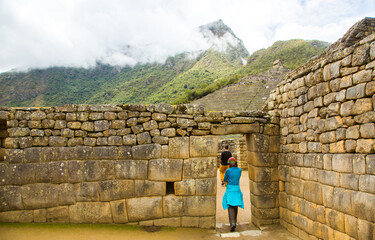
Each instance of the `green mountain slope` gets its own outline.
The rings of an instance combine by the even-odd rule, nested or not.
[[[225,86],[241,81],[242,78],[246,78],[247,76],[260,73],[265,72],[272,67],[274,61],[280,59],[285,67],[291,70],[296,68],[307,61],[312,57],[321,53],[330,45],[329,43],[316,40],[306,41],[307,40],[296,39],[298,40],[279,41],[275,42],[272,46],[266,49],[262,49],[255,52],[248,58],[248,62],[246,66],[240,66],[228,75],[221,76],[214,81],[206,86],[196,89],[188,90],[182,95],[177,97],[173,103],[187,103],[203,97]]]
[[[102,104],[108,103],[115,104],[141,103],[145,104],[161,102],[172,103],[183,103],[193,101],[225,86],[240,81],[243,77],[268,70],[276,59],[281,59],[285,67],[292,69],[305,62],[313,56],[321,53],[328,44],[323,42],[298,40],[282,41],[277,42],[269,48],[260,50],[249,56],[246,49],[240,40],[233,35],[234,39],[238,39],[236,47],[226,42],[226,51],[219,51],[214,45],[209,49],[191,57],[192,53],[184,53],[168,58],[164,64],[154,63],[137,65],[133,67],[126,67],[122,68],[100,64],[90,69],[78,68],[53,67],[46,69],[33,70],[21,73],[6,73],[0,74],[0,105],[13,106],[48,106],[77,103]],[[222,22],[218,21],[205,28],[214,32],[216,38],[232,32],[227,29],[223,32],[224,27]],[[242,65],[244,58],[248,61],[247,65]]]
[[[295,69],[300,65],[304,63],[312,57],[321,53],[330,45],[329,43],[316,40],[312,40],[308,41],[299,39],[295,39],[293,40],[283,41],[279,41],[275,42],[272,46],[266,49],[262,49],[255,52],[249,57],[246,69],[250,72],[262,72],[268,70],[272,65],[275,60],[280,59],[285,67],[289,69]]]

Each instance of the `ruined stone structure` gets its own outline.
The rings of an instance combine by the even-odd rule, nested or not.
[[[375,239],[375,118],[375,30],[375,19],[366,18],[352,27],[344,37],[331,46],[326,52],[293,71],[271,94],[267,106],[271,114],[280,117],[281,151],[279,160],[280,222],[288,230],[304,239]]]
[[[233,157],[235,157],[236,158],[238,163],[238,167],[242,169],[242,170],[246,170],[248,169],[247,148],[246,143],[246,139],[243,135],[241,138],[230,139],[226,139],[219,141],[218,154],[218,165],[217,165],[219,168],[220,164],[221,154],[224,150],[225,145],[228,145]]]
[[[251,197],[252,221],[256,226],[278,222],[290,231],[304,239],[375,239],[375,35],[375,19],[366,18],[355,25],[323,54],[311,60],[288,75],[271,94],[266,104],[266,112],[206,112],[201,108],[194,105],[173,106],[164,104],[115,106],[111,105],[74,105],[46,108],[0,108],[0,222],[131,223],[137,223],[142,225],[177,226],[215,228],[216,165],[218,148],[218,135],[243,134],[245,138]]]
[[[218,135],[235,134],[243,134],[247,136],[252,159],[249,163],[254,169],[251,174],[253,221],[257,225],[278,221],[278,211],[277,152],[279,148],[279,128],[262,112],[204,112],[202,108],[192,105],[180,105],[176,107],[164,104],[146,106],[140,105],[115,106],[111,105],[90,106],[86,105],[71,105],[48,108],[1,108],[0,115],[3,125],[2,144],[0,164],[0,222],[52,222],[75,223],[137,223],[143,225],[172,226],[215,228],[216,200],[216,185],[218,141]],[[262,179],[256,177],[263,172]]]

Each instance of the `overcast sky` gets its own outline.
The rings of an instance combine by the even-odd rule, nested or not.
[[[206,48],[207,44],[197,31],[198,26],[217,20],[222,19],[244,43],[250,53],[262,48],[268,47],[278,40],[286,40],[299,38],[309,40],[314,39],[333,42],[339,38],[354,24],[365,17],[375,17],[375,0],[369,0],[57,0],[0,0],[0,72],[16,69],[41,68],[52,66],[93,66],[97,60],[117,65],[134,64],[138,61],[164,61],[167,56],[184,51],[193,51]]]

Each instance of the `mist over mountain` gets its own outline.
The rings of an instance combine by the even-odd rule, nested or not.
[[[224,86],[235,82],[254,71],[251,67],[257,62],[262,65],[260,60],[254,61],[254,54],[250,56],[242,41],[234,33],[222,20],[199,26],[200,38],[204,40],[206,48],[201,50],[187,51],[168,57],[161,63],[149,56],[143,55],[142,48],[130,45],[125,45],[120,49],[114,49],[109,52],[106,58],[98,58],[95,67],[86,68],[66,67],[51,67],[43,69],[35,69],[25,72],[11,72],[0,74],[0,105],[15,106],[49,106],[67,104],[78,104],[82,103],[91,104],[107,103],[116,104],[139,103],[145,104],[162,102],[171,103],[181,103],[188,102],[214,91]],[[322,51],[325,47],[319,47],[305,54],[302,47],[299,52],[294,52],[295,57],[304,55],[300,59],[304,61]],[[149,44],[148,48],[158,48]]]

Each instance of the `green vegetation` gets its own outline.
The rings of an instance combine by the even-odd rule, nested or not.
[[[298,39],[297,40],[281,41],[277,41],[270,47],[266,49],[262,49],[255,52],[250,56],[248,61],[247,68],[248,72],[262,72],[268,70],[272,65],[275,60],[280,59],[285,67],[292,70],[296,68],[310,59],[310,58],[323,52],[330,44],[325,42],[315,40],[309,41]]]
[[[164,64],[152,63],[122,68],[99,64],[91,69],[77,68],[53,67],[42,70],[38,69],[20,73],[6,73],[0,74],[0,105],[13,106],[51,106],[76,103],[99,104],[117,104],[140,103],[146,104],[164,102],[173,104],[191,102],[223,87],[237,82],[247,75],[259,73],[268,70],[276,59],[280,59],[286,67],[293,69],[307,61],[311,57],[320,53],[327,47],[328,43],[317,41],[290,40],[276,42],[271,47],[254,52],[248,59],[247,65],[241,65],[242,58],[248,54],[242,43],[235,47],[228,45],[227,53],[221,53],[212,49],[207,50],[194,58],[185,53],[168,58]]]

